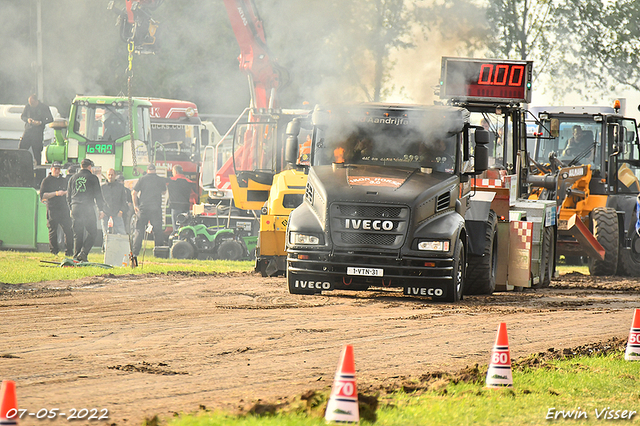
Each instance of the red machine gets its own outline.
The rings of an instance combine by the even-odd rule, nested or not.
[[[201,122],[196,104],[186,101],[156,98],[143,98],[153,104],[150,111],[152,150],[156,165],[171,168],[175,165],[182,166],[184,173],[191,179],[198,180],[201,162],[200,149],[200,134]]]

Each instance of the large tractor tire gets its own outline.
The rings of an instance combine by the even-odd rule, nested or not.
[[[465,294],[491,294],[495,291],[498,254],[497,217],[495,211],[490,211],[487,223],[485,239],[486,242],[484,251],[481,256],[469,255],[466,277]]]
[[[545,288],[549,286],[555,270],[555,235],[553,227],[545,227],[543,237],[544,238],[541,256],[540,275],[538,283],[532,286],[535,288]]]
[[[597,259],[589,257],[589,268],[590,274],[596,276],[615,275],[618,263],[619,247],[619,239],[618,220],[616,211],[612,208],[598,207],[591,212],[592,232],[598,242],[601,244],[605,251],[605,256],[604,260]]]
[[[465,280],[465,272],[466,263],[464,246],[461,240],[458,240],[454,250],[453,279],[451,284],[447,290],[447,293],[443,300],[446,302],[454,303],[462,300],[463,296]]]
[[[631,248],[620,248],[617,273],[620,275],[638,277],[640,276],[640,237],[635,229],[635,220],[632,220],[630,228],[628,232],[631,237]]]

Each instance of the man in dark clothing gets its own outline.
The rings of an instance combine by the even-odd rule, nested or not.
[[[167,185],[172,218],[173,229],[175,232],[178,228],[176,221],[178,215],[182,213],[187,213],[190,207],[192,198],[197,200],[197,194],[194,189],[195,183],[184,176],[182,167],[179,165],[175,165],[172,170],[173,174]]]
[[[41,165],[41,155],[43,147],[43,134],[45,125],[53,121],[53,118],[49,107],[39,101],[35,95],[31,95],[28,100],[28,104],[24,108],[21,118],[25,123],[25,130],[19,145],[19,149],[27,150],[31,148],[36,165]]]
[[[116,171],[112,168],[107,171],[107,182],[103,184],[101,188],[103,197],[105,202],[104,216],[102,219],[102,229],[106,242],[106,235],[109,231],[109,220],[112,220],[113,233],[118,234],[125,234],[124,217],[127,210],[127,205],[126,190],[123,184],[116,180]]]
[[[131,219],[134,213],[133,205],[132,196],[131,190],[125,185],[125,180],[123,174],[117,174],[116,181],[124,185],[125,191],[126,205],[126,209],[123,215],[123,219],[125,227],[126,234],[131,234],[132,230],[130,229],[131,223]]]
[[[100,212],[100,218],[104,217],[104,202],[98,177],[91,172],[91,168],[94,164],[90,159],[86,158],[81,163],[81,170],[72,176],[69,180],[67,192],[67,201],[70,207],[72,220],[75,243],[74,259],[86,262],[88,254],[93,246],[98,233],[95,209],[96,203]],[[87,235],[86,240],[83,236],[86,229]]]
[[[153,230],[155,246],[164,246],[164,236],[162,228],[162,195],[166,190],[167,179],[157,175],[155,166],[151,163],[147,168],[147,174],[139,179],[132,191],[133,206],[138,217],[136,224],[136,232],[134,240],[133,252],[134,256],[138,256],[141,249],[147,223],[151,223]]]
[[[51,253],[55,255],[59,252],[58,239],[58,225],[62,227],[65,237],[66,256],[69,257],[73,256],[73,235],[72,222],[70,216],[69,206],[66,201],[67,189],[67,179],[61,176],[61,162],[54,162],[51,168],[51,173],[41,182],[40,193],[40,198],[47,206],[47,225],[49,229],[49,246]]]

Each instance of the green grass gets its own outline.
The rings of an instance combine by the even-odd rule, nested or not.
[[[153,273],[161,274],[176,271],[188,271],[196,273],[221,273],[233,271],[253,271],[254,261],[186,260],[156,258],[152,256],[153,250],[147,248],[144,258],[144,263],[137,268],[123,267],[116,267],[109,269],[105,269],[98,267],[62,267],[40,261],[51,261],[60,263],[66,258],[60,254],[56,256],[49,253],[33,252],[0,251],[0,283],[11,284],[18,284],[57,280],[72,280],[89,276],[95,276],[112,274],[119,275]],[[89,253],[88,262],[104,263],[104,255],[100,253]],[[142,255],[137,259],[142,263]]]
[[[477,383],[451,383],[438,389],[417,394],[398,392],[381,397],[374,417],[364,421],[361,414],[361,424],[382,426],[431,425],[538,425],[561,424],[573,425],[602,424],[640,424],[640,416],[637,412],[631,419],[605,420],[602,415],[598,420],[595,409],[601,414],[604,409],[640,411],[640,363],[624,361],[623,353],[618,351],[606,356],[581,357],[547,362],[540,368],[513,369],[514,388],[510,389],[489,390],[484,388],[484,379]],[[322,410],[316,410],[310,415],[294,408],[293,412],[264,416],[247,415],[239,416],[217,412],[202,412],[192,415],[184,415],[167,422],[171,426],[205,426],[224,425],[239,426],[262,425],[325,425]],[[569,418],[551,419],[561,410],[567,415],[573,410],[573,415]],[[576,411],[587,413],[576,420]]]

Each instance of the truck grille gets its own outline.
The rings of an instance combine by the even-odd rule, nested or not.
[[[404,241],[410,214],[409,208],[405,206],[394,206],[378,205],[333,203],[330,208],[330,215],[331,237],[334,244],[339,247],[346,248],[356,248],[397,249],[401,247]]]

